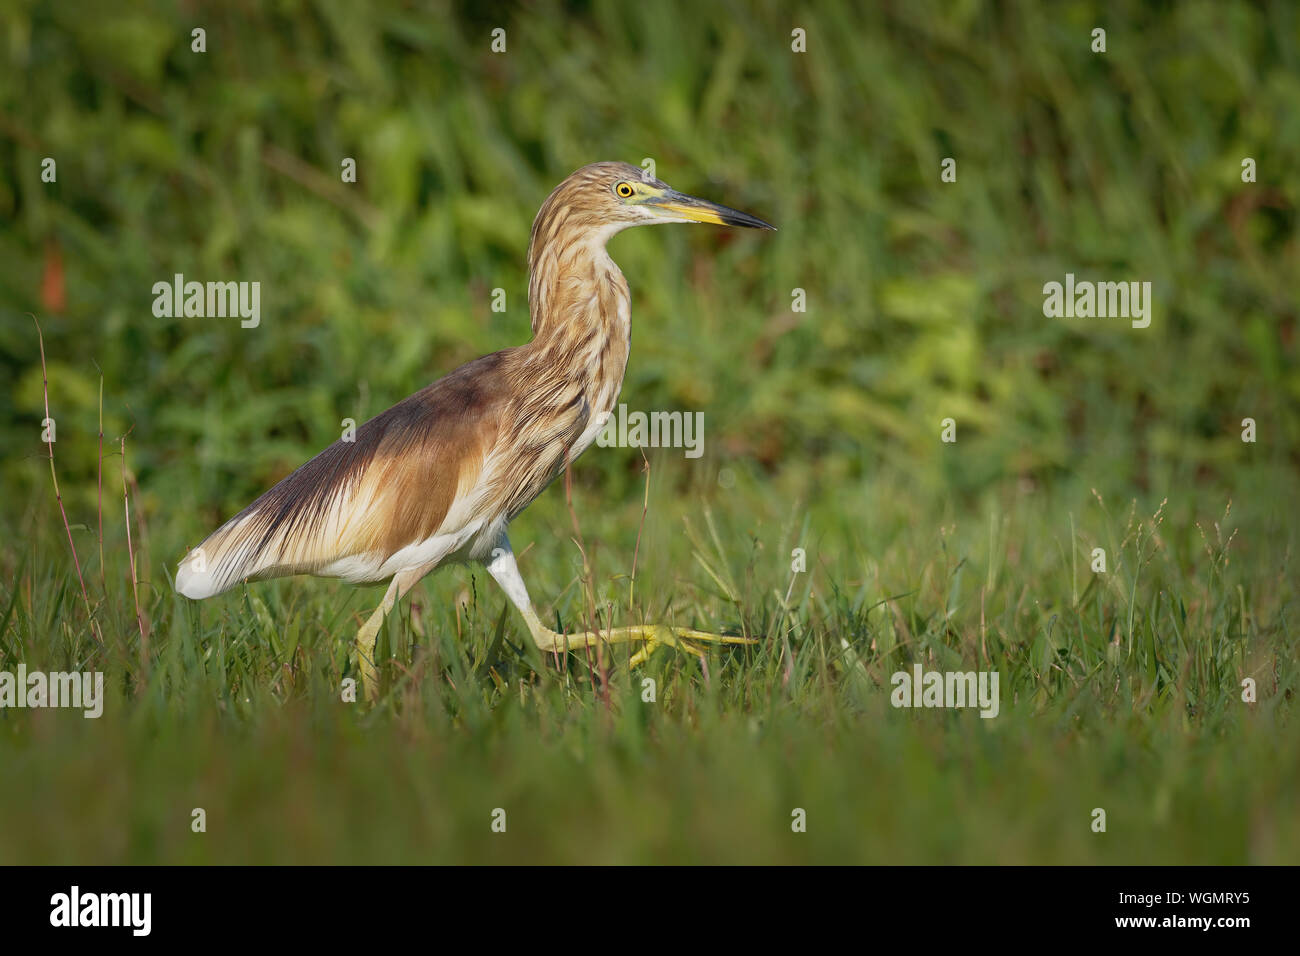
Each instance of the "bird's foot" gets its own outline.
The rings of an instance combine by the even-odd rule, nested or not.
[[[751,638],[705,632],[692,629],[662,625],[649,625],[642,629],[641,638],[646,642],[630,659],[629,666],[634,667],[644,664],[658,647],[663,646],[676,648],[702,660],[705,656],[705,650],[698,646],[696,642],[726,644],[754,644],[758,642]]]
[[[375,663],[375,648],[378,632],[382,623],[382,618],[377,623],[373,618],[358,630],[355,643],[358,666],[362,680],[363,697],[371,705],[378,700],[379,684],[377,669]]]
[[[650,624],[613,628],[606,631],[589,631],[566,635],[548,629],[536,636],[538,645],[545,651],[576,650],[606,643],[611,644],[641,641],[645,644],[631,657],[630,666],[634,667],[644,663],[659,646],[672,647],[701,659],[706,655],[698,643],[709,643],[745,645],[758,643],[755,639],[739,636],[718,634],[660,624]]]

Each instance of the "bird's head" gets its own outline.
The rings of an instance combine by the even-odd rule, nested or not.
[[[573,173],[552,192],[539,212],[533,228],[533,242],[555,238],[560,230],[580,230],[602,242],[614,234],[631,226],[677,222],[698,222],[773,230],[774,226],[749,214],[677,191],[633,165],[619,162],[603,162],[586,166]]]

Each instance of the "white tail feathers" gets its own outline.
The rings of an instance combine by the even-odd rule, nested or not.
[[[194,600],[202,600],[222,593],[241,581],[252,578],[264,573],[274,566],[265,548],[256,548],[249,537],[238,533],[246,518],[242,516],[228,522],[212,534],[199,546],[193,549],[179,564],[175,582],[176,592]]]
[[[200,600],[214,596],[227,589],[228,585],[224,586],[218,584],[218,580],[211,567],[207,566],[202,548],[196,548],[181,561],[176,575],[175,586],[178,593],[193,600]]]

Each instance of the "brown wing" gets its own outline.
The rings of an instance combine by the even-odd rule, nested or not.
[[[337,441],[292,473],[212,534],[182,561],[176,579],[177,591],[196,600],[215,595],[243,580],[320,571],[338,561],[363,554],[384,559],[407,545],[436,535],[457,499],[476,484],[500,432],[508,388],[504,380],[510,349],[472,361],[358,427],[354,441]]]

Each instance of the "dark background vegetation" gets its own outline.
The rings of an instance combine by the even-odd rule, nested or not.
[[[80,798],[85,829],[29,828],[0,858],[125,860],[354,859],[1229,861],[1294,859],[1296,772],[1268,755],[1295,751],[1295,520],[1300,431],[1297,329],[1300,12],[1293,3],[522,3],[17,3],[0,16],[0,663],[106,668],[121,699],[99,723],[55,713],[0,715],[0,748],[31,784],[0,799],[10,818]],[[592,448],[574,470],[588,575],[558,486],[518,521],[513,537],[536,602],[568,621],[654,617],[757,634],[759,649],[715,656],[711,678],[670,653],[648,671],[664,682],[663,705],[646,716],[637,673],[554,672],[492,640],[503,599],[484,575],[447,571],[421,587],[387,632],[390,698],[370,715],[332,705],[353,628],[379,594],[305,580],[259,585],[196,607],[172,594],[168,576],[187,547],[338,435],[466,360],[528,339],[524,256],[532,215],[553,186],[581,164],[650,158],[672,186],[752,212],[780,226],[763,236],[700,226],[631,230],[610,245],[632,288],[633,350],[622,398],[632,408],[704,411],[705,456],[650,450],[649,492],[638,450]],[[1003,671],[1003,717],[913,715],[887,707],[889,673],[912,663]],[[1044,318],[1042,286],[1065,277],[1153,283],[1154,320]],[[198,281],[261,281],[262,321],[154,317],[152,285],[177,273]],[[105,649],[94,644],[39,436],[44,402],[36,327],[44,331],[59,482]],[[512,843],[485,844],[487,811],[509,800],[536,808]],[[127,446],[142,624],[131,593],[117,437]],[[203,800],[248,840],[191,838],[188,809]],[[790,843],[789,808],[813,803],[822,815],[806,841]],[[318,800],[287,836],[274,831],[301,786]],[[129,782],[78,798],[114,761],[133,767]],[[1101,837],[1086,828],[1095,805],[1131,829]],[[102,507],[97,476],[101,380],[105,445]],[[133,825],[103,837],[94,820],[125,814]],[[1255,710],[1239,701],[1244,676],[1260,681]],[[1108,574],[1089,572],[1092,548],[1108,549]],[[790,576],[794,547],[808,551],[809,573]],[[348,831],[348,821],[378,816],[388,829]],[[358,183],[339,182],[342,158],[357,159]],[[58,183],[39,181],[45,156],[58,160]],[[957,183],[940,183],[940,161],[957,159]],[[945,417],[958,421],[956,445],[938,441]],[[190,52],[193,27],[207,29],[207,53]],[[493,28],[507,29],[507,53],[489,51]],[[1258,162],[1258,182],[1241,183],[1242,158]],[[807,30],[807,53],[790,52],[793,28]],[[1107,29],[1107,53],[1090,52],[1096,26]],[[1258,443],[1241,442],[1244,417],[1257,421]],[[442,821],[403,831],[410,811]],[[511,616],[506,647],[528,640]]]

